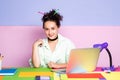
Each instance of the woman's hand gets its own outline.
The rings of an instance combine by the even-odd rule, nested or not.
[[[44,40],[40,39],[38,40],[34,43],[34,46],[38,47],[36,46],[42,46],[43,45],[43,41]]]
[[[49,68],[58,68],[58,67],[57,63],[51,62],[49,62],[48,65]]]

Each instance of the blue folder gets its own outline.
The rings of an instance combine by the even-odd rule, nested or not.
[[[17,69],[15,68],[12,68],[8,69],[4,69],[0,70],[0,75],[14,75],[15,74]]]

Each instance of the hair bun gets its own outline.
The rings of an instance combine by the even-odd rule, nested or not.
[[[59,9],[52,9],[51,11],[44,13],[44,15],[42,19],[43,23],[47,21],[55,21],[58,26],[60,26],[60,21],[62,21],[63,17],[64,16],[61,16],[58,12]]]

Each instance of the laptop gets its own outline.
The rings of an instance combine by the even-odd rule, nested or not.
[[[100,50],[99,48],[76,48],[78,49],[73,49],[71,50],[68,62],[67,67],[66,69],[52,69],[52,71],[60,73],[77,73],[90,72],[94,71],[96,67],[99,56]]]
[[[93,71],[97,68],[96,67],[98,61],[100,50],[99,48],[79,48],[75,49],[72,49],[70,54],[69,59],[66,70],[66,73],[76,73],[91,72]]]

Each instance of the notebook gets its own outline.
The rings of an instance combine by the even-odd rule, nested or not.
[[[76,49],[72,49],[70,53],[69,59],[66,70],[66,73],[77,73],[90,72],[94,71],[96,67],[99,56],[100,50],[99,48],[78,48]]]
[[[12,68],[8,69],[4,69],[0,70],[0,75],[14,75],[15,74],[17,69],[15,68]]]

